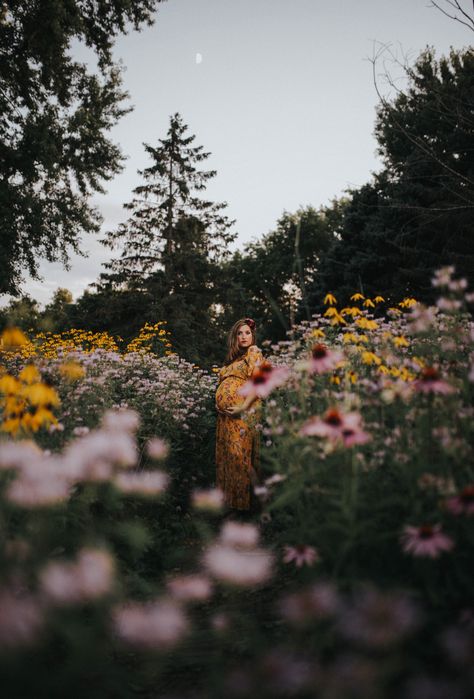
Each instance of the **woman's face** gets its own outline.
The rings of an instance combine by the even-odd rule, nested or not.
[[[252,332],[250,328],[247,324],[243,324],[238,328],[237,334],[238,344],[239,348],[245,348],[249,347],[252,343]]]

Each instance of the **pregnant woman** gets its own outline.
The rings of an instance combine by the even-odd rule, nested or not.
[[[216,394],[216,408],[218,412],[216,438],[216,484],[224,493],[227,507],[239,510],[249,510],[252,502],[251,486],[257,475],[259,444],[259,434],[255,428],[261,407],[261,401],[253,395],[248,395],[245,399],[239,394],[239,390],[250,378],[254,370],[263,360],[262,353],[255,344],[255,321],[249,318],[244,318],[235,323],[228,336],[228,352],[225,365],[219,371],[219,383]],[[253,405],[252,414],[242,415]]]

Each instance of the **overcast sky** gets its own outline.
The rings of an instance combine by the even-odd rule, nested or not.
[[[377,98],[372,79],[372,59],[375,42],[390,44],[399,56],[407,55],[412,61],[427,44],[434,46],[439,56],[452,46],[460,48],[472,41],[472,32],[443,16],[425,0],[169,0],[160,6],[154,27],[119,38],[114,55],[125,64],[124,82],[134,108],[113,130],[112,136],[127,157],[124,171],[108,184],[107,194],[93,199],[105,218],[103,230],[110,230],[127,217],[121,205],[131,198],[132,189],[142,182],[136,171],[149,165],[142,143],[155,144],[167,134],[170,115],[180,112],[196,142],[213,155],[202,165],[217,170],[217,176],[210,182],[206,193],[213,201],[228,201],[227,215],[237,220],[238,246],[271,230],[282,213],[309,205],[320,207],[349,187],[362,185],[379,166],[373,132]],[[90,252],[87,259],[74,256],[71,271],[65,272],[59,264],[42,264],[43,282],[29,281],[24,290],[42,303],[48,302],[57,286],[68,287],[76,298],[102,271],[101,264],[113,254],[99,243],[96,237],[84,236],[82,248]]]

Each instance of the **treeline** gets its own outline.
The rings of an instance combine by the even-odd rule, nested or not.
[[[375,122],[375,133],[383,166],[368,183],[323,207],[308,206],[292,213],[284,211],[272,231],[231,254],[229,246],[236,238],[234,223],[225,215],[226,203],[211,202],[205,196],[207,183],[217,172],[203,169],[209,154],[197,145],[179,113],[171,117],[168,133],[154,145],[144,144],[150,165],[139,173],[141,182],[125,205],[130,217],[115,230],[106,232],[103,243],[116,251],[95,284],[74,303],[66,290],[59,290],[45,310],[27,297],[17,298],[1,311],[1,323],[15,322],[26,330],[63,330],[72,327],[108,331],[129,341],[145,322],[167,321],[176,350],[189,360],[204,366],[222,362],[226,332],[238,317],[252,316],[258,324],[259,340],[284,338],[291,324],[319,312],[324,295],[330,290],[343,301],[356,291],[397,301],[408,294],[428,303],[433,300],[430,280],[435,269],[452,263],[459,274],[474,280],[473,206],[474,201],[474,50],[467,48],[437,59],[432,49],[424,50],[412,67],[405,67],[405,87],[386,100],[381,94]],[[2,187],[2,200],[11,218],[20,212],[10,228],[10,238],[2,237],[2,292],[19,295],[24,265],[35,274],[38,257],[64,258],[67,243],[74,248],[80,230],[98,230],[97,212],[88,211],[87,194],[100,189],[99,176],[106,179],[119,170],[120,157],[102,133],[120,114],[119,77],[111,61],[109,46],[100,46],[105,37],[96,38],[103,58],[102,73],[109,76],[101,92],[97,84],[89,85],[98,112],[104,109],[110,118],[91,124],[86,106],[74,113],[73,128],[85,131],[68,149],[84,141],[88,158],[79,162],[66,147],[67,123],[54,141],[54,129],[31,122],[28,133],[42,133],[28,145],[16,143],[17,152],[47,164],[30,173],[27,201],[24,188]],[[78,97],[83,67],[78,67],[77,90],[69,94],[63,84],[64,109]],[[67,179],[73,169],[80,186],[65,191],[60,177]],[[149,20],[150,2],[143,15],[135,17],[136,23]],[[47,182],[49,201],[38,194]],[[42,120],[32,104],[31,120]],[[101,133],[101,140],[91,140],[95,129]],[[27,225],[23,233],[18,232],[22,220]],[[57,75],[48,83],[53,91]],[[43,73],[33,78],[45,81]],[[53,68],[58,74],[60,61]]]

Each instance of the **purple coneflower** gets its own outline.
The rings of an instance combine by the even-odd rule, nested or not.
[[[469,485],[464,488],[461,491],[458,495],[447,499],[445,504],[448,511],[455,515],[465,514],[469,516],[474,516],[474,485]]]
[[[437,558],[444,551],[449,552],[454,546],[454,541],[448,536],[443,533],[440,525],[430,525],[426,524],[418,527],[406,525],[401,536],[401,541],[404,552],[415,556]]]
[[[441,378],[438,370],[434,367],[426,367],[422,370],[420,378],[413,382],[413,387],[417,392],[424,393],[437,393],[446,395],[452,393],[455,388]]]
[[[299,545],[293,546],[285,545],[284,550],[283,563],[289,563],[293,561],[297,567],[301,567],[305,564],[311,566],[320,559],[318,552],[314,547],[306,545]]]
[[[256,397],[263,398],[267,397],[274,389],[284,383],[289,373],[288,368],[281,366],[275,367],[269,362],[265,360],[254,370],[251,378],[243,385],[239,391],[239,395],[246,396],[251,395]]]

